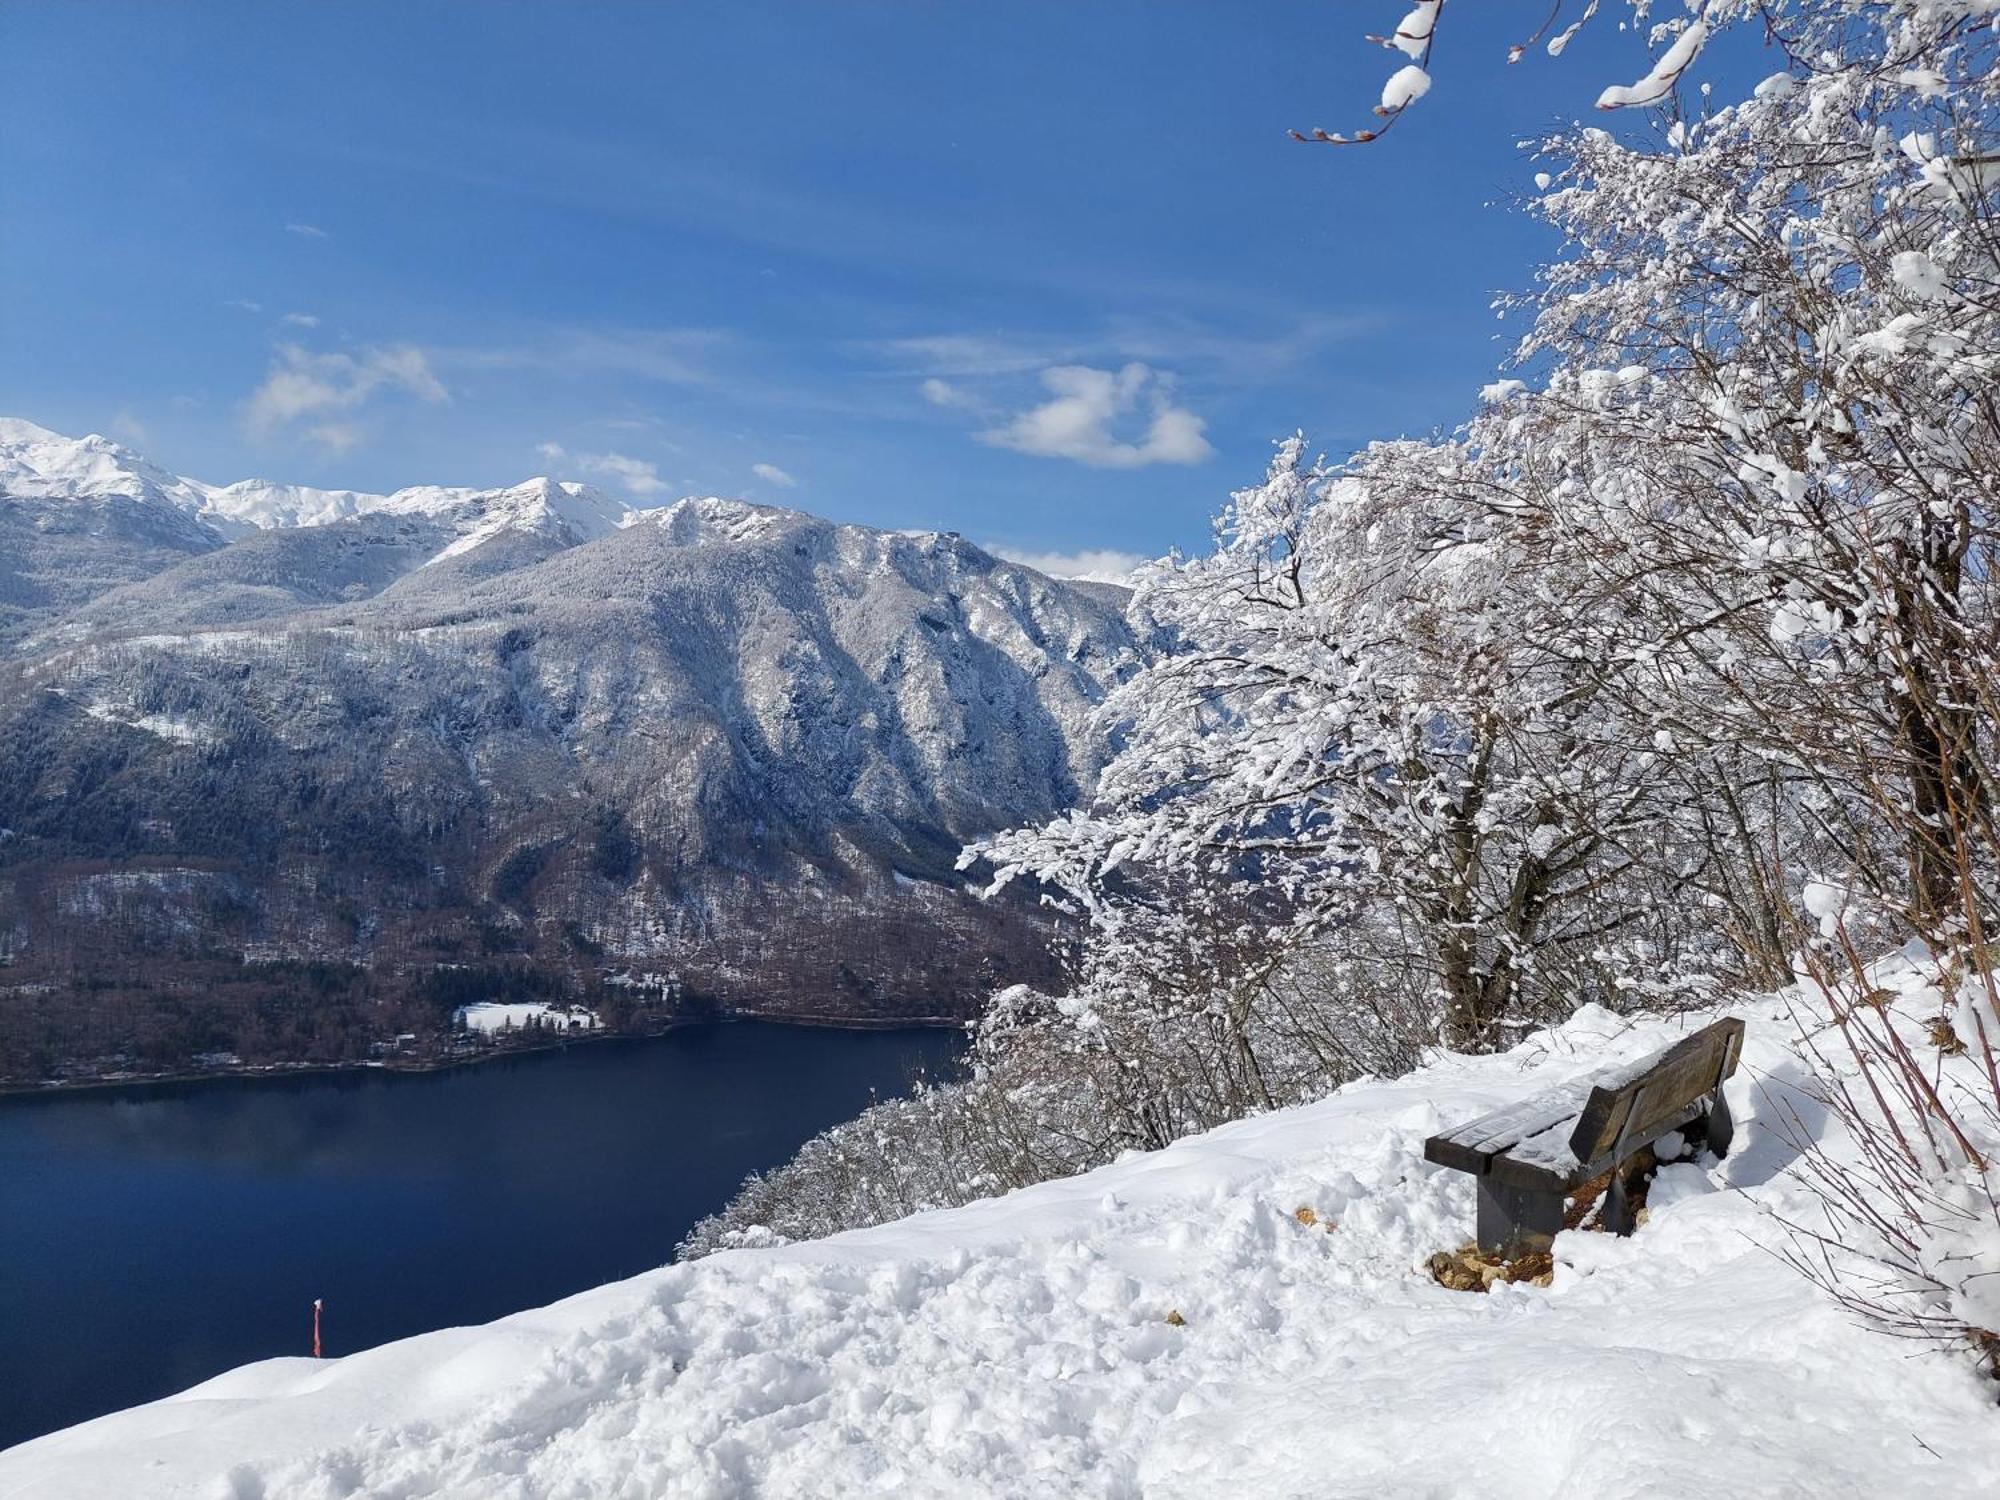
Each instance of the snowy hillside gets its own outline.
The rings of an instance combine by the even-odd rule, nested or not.
[[[1612,1061],[1641,1055],[1707,1018],[1625,1020],[1595,1008],[1501,1056],[1448,1058],[1397,1082],[1362,1081],[1319,1103],[1232,1125],[1070,1180],[817,1243],[733,1252],[643,1276],[481,1328],[445,1331],[328,1363],[287,1358],[241,1369],[174,1398],[47,1437],[0,1456],[0,1498],[735,1495],[1518,1496],[2000,1494],[1991,1458],[1991,1392],[1968,1367],[1863,1331],[1770,1252],[1785,1241],[1773,1216],[1810,1213],[1789,1121],[1827,1135],[1782,1004],[1750,1004],[1745,1062],[1729,1089],[1740,1135],[1728,1160],[1663,1167],[1636,1237],[1564,1233],[1552,1286],[1497,1285],[1488,1296],[1444,1290],[1419,1268],[1470,1234],[1472,1182],[1422,1160],[1428,1133]]]

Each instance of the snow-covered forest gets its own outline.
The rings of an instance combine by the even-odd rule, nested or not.
[[[1991,4],[1808,0],[1774,6],[1715,0],[1651,25],[1652,68],[1599,104],[1653,108],[1540,140],[1533,212],[1560,233],[1562,250],[1506,309],[1523,325],[1510,365],[1456,432],[1321,458],[1303,434],[1282,439],[1263,480],[1230,496],[1207,555],[1164,559],[1141,577],[1131,617],[1168,645],[1104,707],[1121,745],[1086,808],[967,851],[1088,923],[1080,974],[1067,994],[1006,991],[976,1029],[973,1070],[826,1134],[698,1229],[683,1254],[818,1235],[1057,1177],[1418,1063],[1438,1048],[1492,1052],[1593,1005],[1619,1013],[1699,1011],[1805,979],[1831,1094],[1868,1152],[1826,1176],[1823,1219],[1801,1230],[1801,1255],[1832,1288],[1888,1325],[1991,1358],[2000,1317],[2000,1046],[1991,929],[2000,901],[1994,786],[2000,655],[1994,488],[2000,469],[2000,71]],[[1934,1007],[1909,1045],[1867,965],[1906,943],[1928,954]],[[1692,85],[1697,54],[1750,30],[1785,64],[1735,100]],[[1383,94],[1389,122],[1425,94],[1411,79],[1449,18],[1424,2],[1388,41],[1412,60]],[[1969,1055],[1982,1066],[1946,1077],[1944,1059]]]

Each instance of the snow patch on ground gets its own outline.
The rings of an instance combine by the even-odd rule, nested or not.
[[[170,715],[137,713],[127,706],[97,700],[86,707],[90,716],[98,720],[123,724],[171,742],[193,746],[209,745],[215,742],[216,735],[206,727]]]
[[[1472,1181],[1424,1162],[1422,1140],[1438,1128],[1661,1046],[1712,1016],[1628,1021],[1595,1009],[1501,1057],[1447,1058],[1405,1080],[1357,1083],[1319,1103],[1239,1123],[1066,1181],[815,1243],[737,1251],[652,1273],[481,1328],[447,1330],[335,1361],[274,1360],[0,1455],[0,1497],[169,1496],[1123,1496],[1974,1495],[2000,1494],[1991,1393],[1965,1365],[1864,1332],[1769,1252],[1783,1237],[1772,1215],[1805,1213],[1792,1120],[1821,1137],[1829,1130],[1779,1004],[1748,1005],[1745,1061],[1729,1090],[1740,1133],[1729,1159],[1664,1168],[1637,1236],[1561,1235],[1553,1286],[1497,1286],[1489,1296],[1445,1291],[1418,1268],[1470,1235]]]
[[[509,1003],[495,1002],[480,1002],[459,1008],[455,1013],[455,1022],[466,1029],[486,1034],[509,1030],[545,1027],[555,1029],[593,1029],[600,1024],[596,1012],[581,1006],[559,1007],[540,1002]]]

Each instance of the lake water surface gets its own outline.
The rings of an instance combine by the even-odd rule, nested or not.
[[[660,1265],[697,1219],[721,1206],[746,1174],[782,1163],[804,1140],[866,1107],[871,1091],[902,1092],[914,1064],[942,1066],[961,1045],[956,1031],[848,1031],[743,1023],[692,1028],[655,1039],[596,1043],[432,1074],[353,1073],[206,1082],[0,1100],[0,1447],[125,1406],[167,1395],[249,1360],[310,1353],[312,1299],[323,1298],[328,1356],[436,1328],[484,1321]]]

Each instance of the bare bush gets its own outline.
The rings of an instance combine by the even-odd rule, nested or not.
[[[1929,960],[1885,985],[1882,965],[1865,963],[1842,923],[1832,944],[1811,955],[1805,991],[1820,1004],[1803,1011],[1820,1090],[1838,1133],[1819,1140],[1800,1130],[1804,1164],[1818,1201],[1816,1218],[1792,1222],[1791,1262],[1845,1306],[1890,1335],[1973,1351],[1994,1374],[2000,1360],[2000,1057],[1995,1056],[1995,976]]]

